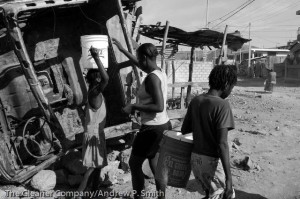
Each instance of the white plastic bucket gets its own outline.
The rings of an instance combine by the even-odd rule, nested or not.
[[[81,63],[83,64],[83,68],[89,69],[94,68],[98,68],[94,60],[91,56],[89,51],[92,45],[95,48],[99,49],[99,56],[104,68],[108,68],[108,39],[107,35],[83,35],[85,36],[81,36],[81,42],[82,52]]]

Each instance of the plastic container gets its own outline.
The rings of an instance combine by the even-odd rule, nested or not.
[[[189,179],[191,172],[191,164],[190,162],[191,158],[191,154],[193,146],[193,141],[192,134],[183,135],[179,132],[173,131],[166,131],[160,144],[159,154],[156,172],[155,175],[155,179],[172,187],[185,188]]]
[[[91,56],[89,51],[92,45],[95,48],[99,49],[99,56],[104,68],[108,68],[108,39],[107,35],[84,35],[86,36],[81,36],[81,41],[82,53],[81,62],[83,66],[83,68],[88,69],[95,68],[97,69],[98,68],[94,60]]]

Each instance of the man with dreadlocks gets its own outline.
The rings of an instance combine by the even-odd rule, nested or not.
[[[230,199],[235,197],[234,191],[232,187],[232,178],[230,169],[229,154],[229,149],[227,139],[228,135],[228,131],[234,129],[234,118],[229,103],[224,99],[230,95],[230,94],[237,81],[237,76],[235,71],[232,66],[224,65],[219,65],[214,67],[209,76],[209,84],[210,88],[208,92],[200,95],[194,98],[189,105],[181,130],[182,134],[193,133],[194,144],[191,159],[192,170],[201,187],[203,194],[206,194],[206,198],[217,199]]]

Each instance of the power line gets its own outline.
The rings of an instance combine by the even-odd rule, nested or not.
[[[255,1],[256,0],[251,0],[251,1],[247,3],[249,4],[247,4],[238,10],[228,17],[223,20],[219,23],[213,27],[213,28],[217,26],[225,21],[236,14],[237,13],[239,12],[249,5]]]
[[[275,12],[271,13],[273,14],[268,15],[263,18],[258,19],[251,22],[263,21],[261,22],[265,23],[265,19],[267,18],[267,20],[272,18],[271,17],[278,15],[282,13],[288,9],[289,8],[295,5],[300,3],[298,0],[297,2],[295,2],[287,6],[280,9]]]
[[[228,13],[221,17],[216,19],[209,22],[207,23],[211,23],[215,21],[220,20],[233,12],[243,6],[250,1],[248,0],[249,1],[245,2],[241,5]]]

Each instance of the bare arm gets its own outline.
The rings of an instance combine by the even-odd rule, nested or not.
[[[191,133],[192,131],[192,115],[191,111],[192,113],[191,102],[188,107],[187,112],[184,119],[181,129],[181,133],[184,135],[185,134]]]
[[[92,108],[97,109],[100,107],[103,101],[102,96],[99,94],[103,92],[103,91],[107,85],[109,80],[109,77],[98,55],[98,49],[91,47],[90,52],[91,52],[91,56],[94,58],[95,62],[98,67],[101,79],[101,81],[92,88],[91,89],[88,94],[88,101]]]
[[[232,177],[230,168],[229,153],[229,148],[227,140],[228,134],[228,129],[226,128],[221,128],[223,129],[218,129],[217,134],[219,147],[220,153],[220,157],[223,167],[225,173],[226,181],[226,186],[224,196],[225,199],[231,199],[233,193],[232,188]]]
[[[91,53],[91,55],[95,61],[96,64],[100,73],[101,79],[100,83],[94,88],[96,92],[94,93],[97,94],[98,94],[104,90],[108,83],[109,79],[109,77],[98,55],[99,52],[98,49],[91,47],[90,51]]]
[[[119,41],[114,38],[112,38],[113,44],[115,44],[122,53],[135,65],[138,66],[139,64],[137,58],[132,54],[125,49],[123,47]]]

